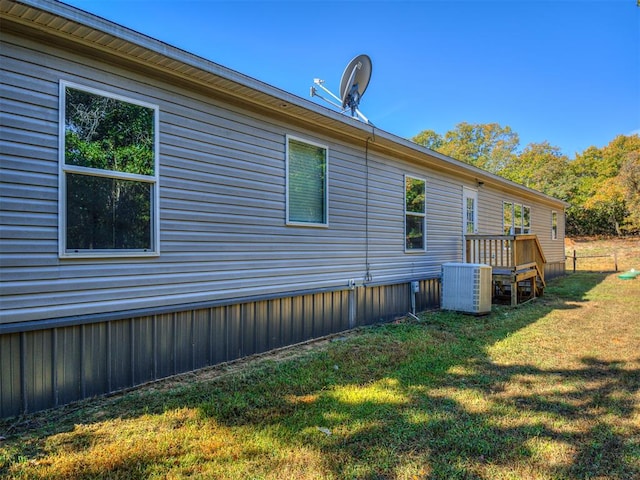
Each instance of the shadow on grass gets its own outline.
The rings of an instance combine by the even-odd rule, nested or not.
[[[213,423],[229,429],[249,429],[267,438],[272,449],[295,448],[317,451],[322,459],[317,475],[335,478],[483,478],[514,477],[628,479],[640,476],[640,429],[635,418],[640,387],[640,369],[625,364],[586,356],[575,369],[544,369],[523,363],[505,365],[492,361],[486,349],[555,310],[580,308],[574,304],[585,300],[587,292],[604,279],[603,275],[581,274],[551,282],[546,297],[518,309],[498,308],[491,316],[478,318],[443,312],[425,315],[420,322],[403,322],[375,327],[297,359],[279,362],[266,360],[244,372],[166,392],[133,392],[100,408],[100,417],[85,409],[68,418],[85,423],[103,421],[109,418],[130,419],[187,408],[195,410],[201,427]],[[157,470],[159,459],[132,461],[130,465],[115,464],[109,469],[75,476],[124,476],[143,478]],[[279,463],[269,466],[270,453],[249,444],[238,457],[256,456],[262,465],[258,472],[247,467],[246,474],[256,478],[277,477]],[[77,449],[96,441],[85,432],[77,432]],[[74,443],[73,423],[49,427],[54,434],[70,428],[69,441]],[[304,466],[286,478],[305,477]],[[41,445],[30,454],[44,455]]]
[[[607,278],[608,274],[601,272],[597,272],[577,271],[579,272],[568,274],[563,277],[557,278],[551,281],[547,290],[553,297],[561,299],[561,302],[580,301],[585,301],[587,293],[604,281]],[[561,303],[558,308],[566,308],[566,303],[564,307]]]

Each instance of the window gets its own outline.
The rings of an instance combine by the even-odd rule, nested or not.
[[[287,161],[286,165],[287,171],[287,195],[286,209],[287,224],[314,226],[328,226],[328,147],[291,137],[287,137]]]
[[[503,202],[503,229],[504,235],[525,234],[531,234],[531,210],[529,206],[519,204],[515,204],[511,202]]]
[[[468,234],[474,234],[476,227],[475,228],[476,223],[475,218],[476,220],[475,213],[475,198],[471,197],[467,197],[466,199],[465,214],[466,218],[465,219],[465,226],[466,224],[465,233]]]
[[[513,209],[513,234],[522,234],[523,221],[522,210],[522,205],[518,204],[514,204]]]
[[[531,212],[530,207],[526,206],[522,206],[522,217],[523,215],[522,223],[523,227],[522,228],[522,233],[525,234],[530,234],[531,232]]]
[[[552,210],[551,223],[551,236],[552,240],[557,240],[558,238],[558,217],[557,212],[553,211]]]
[[[514,213],[513,212],[513,203],[509,202],[503,202],[503,231],[504,235],[509,235],[513,234],[513,224],[514,226],[513,217]]]
[[[154,106],[125,99],[99,91],[62,82],[60,97],[61,108],[60,171],[60,256],[99,256],[156,255],[158,251],[158,156],[157,137],[158,109]]]
[[[406,175],[405,178],[405,251],[424,251],[426,247],[425,236],[426,202],[426,184],[425,180]]]

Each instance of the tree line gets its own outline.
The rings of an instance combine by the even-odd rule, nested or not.
[[[640,235],[640,135],[618,135],[602,148],[591,146],[570,158],[548,142],[532,143],[521,149],[518,134],[508,126],[502,126],[496,123],[484,124],[472,124],[464,122],[442,135],[432,130],[424,130],[411,139],[416,143],[536,190],[568,202],[570,206],[566,212],[566,232],[568,236],[601,235]]]

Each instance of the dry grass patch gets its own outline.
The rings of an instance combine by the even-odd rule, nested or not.
[[[565,244],[566,265],[567,271],[572,271],[574,250],[578,258],[576,266],[577,271],[613,272],[616,259],[619,271],[627,271],[633,268],[640,271],[640,237],[632,237],[616,239],[586,238],[566,239]]]

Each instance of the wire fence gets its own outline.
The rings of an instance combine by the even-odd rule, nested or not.
[[[575,273],[578,271],[597,271],[601,272],[608,271],[618,272],[618,255],[616,251],[610,253],[599,255],[578,255],[577,251],[574,249],[571,255],[566,255],[566,270]]]

